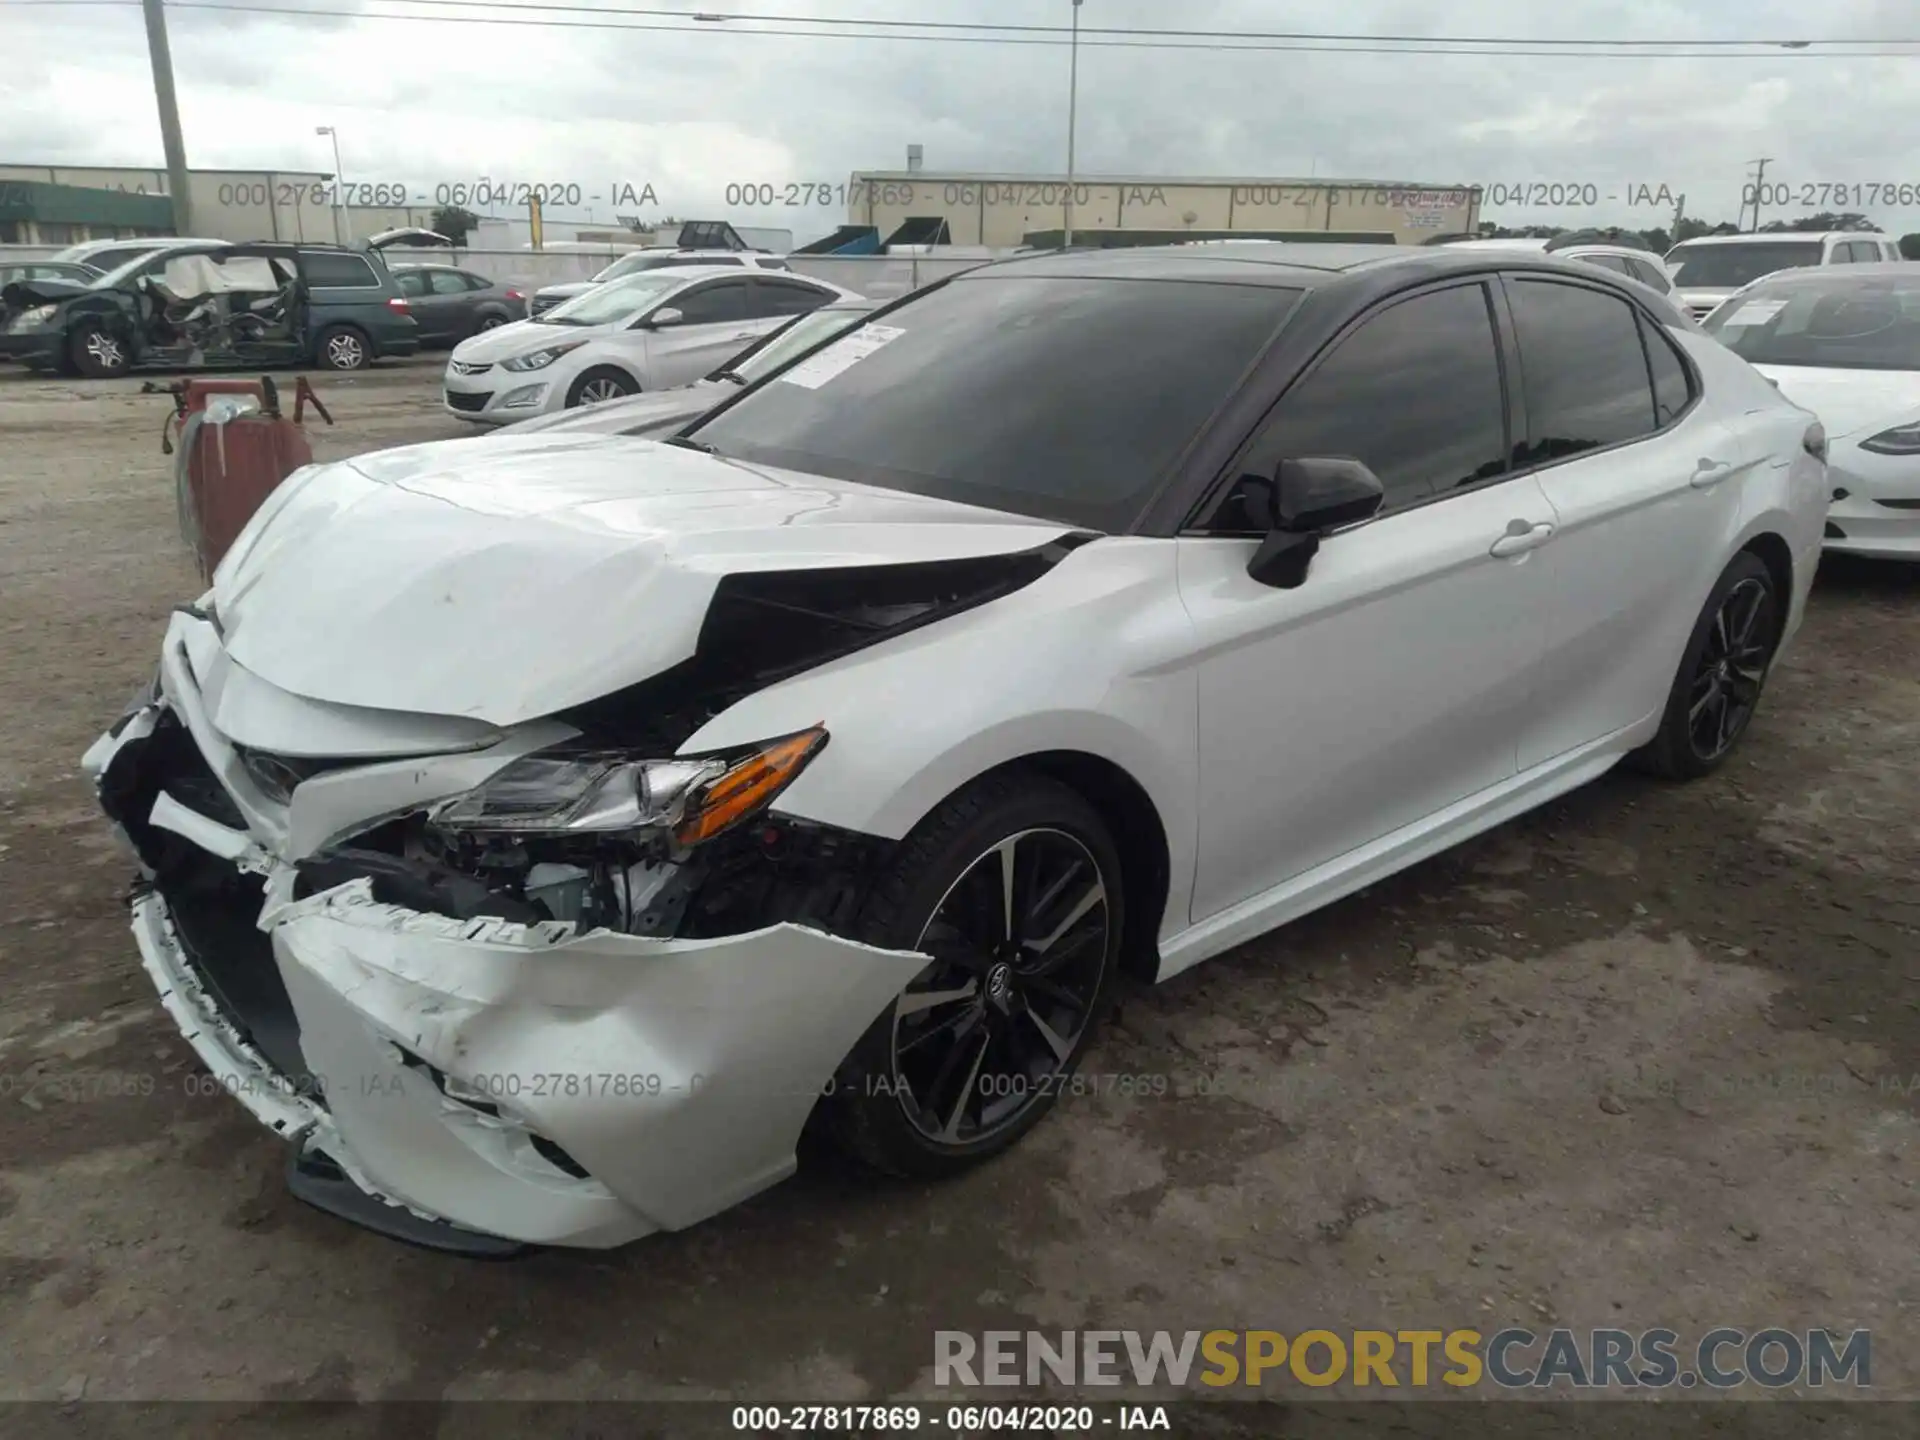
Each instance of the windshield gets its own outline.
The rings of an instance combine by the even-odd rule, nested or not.
[[[1683,243],[1667,253],[1667,263],[1673,268],[1675,284],[1690,288],[1738,288],[1777,270],[1820,265],[1823,249],[1821,241],[1770,241],[1732,244],[1705,244]]]
[[[685,271],[649,271],[627,277],[593,289],[562,303],[536,318],[534,323],[575,326],[592,326],[619,322],[657,302],[662,296],[686,282]]]
[[[666,257],[660,255],[642,253],[629,255],[605,267],[593,277],[593,283],[601,283],[658,268],[665,263]]]
[[[132,280],[151,262],[160,257],[160,251],[147,251],[119,263],[98,278],[90,282],[90,288],[99,289],[116,287]],[[165,254],[182,254],[198,252],[178,251]]]
[[[1761,285],[1720,307],[1706,325],[1707,332],[1750,362],[1775,365],[1888,370],[1920,370],[1920,275],[1849,275],[1838,271],[1832,279],[1810,277]]]
[[[946,283],[839,338],[685,433],[721,455],[1112,532],[1128,528],[1182,452],[1232,391],[1299,299],[1295,289],[1221,283],[977,275]]]
[[[867,306],[854,309],[822,308],[799,317],[774,334],[759,348],[727,367],[727,371],[751,384],[808,350],[837,334],[856,325],[873,307]]]

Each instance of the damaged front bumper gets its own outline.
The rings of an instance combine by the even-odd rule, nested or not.
[[[298,816],[290,820],[225,768],[179,632],[196,622],[176,615],[158,694],[99,739],[83,761],[105,795],[122,795],[159,726],[183,725],[245,824],[211,813],[205,796],[159,787],[142,822],[194,847],[194,880],[144,865],[131,910],[140,957],[169,1014],[217,1082],[292,1146],[292,1185],[304,1199],[402,1238],[473,1253],[500,1253],[518,1243],[606,1247],[701,1221],[791,1174],[802,1125],[857,1037],[926,963],[925,956],[875,949],[790,923],[714,940],[658,939],[562,924],[455,918],[381,902],[369,878],[299,895]],[[437,766],[473,765],[472,755],[408,762],[414,784]]]

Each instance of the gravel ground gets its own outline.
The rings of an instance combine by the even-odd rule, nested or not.
[[[1870,1327],[1876,1392],[1920,1399],[1911,1338],[1920,1297],[1916,1122],[1920,894],[1920,568],[1829,563],[1801,639],[1736,761],[1709,782],[1673,788],[1621,774],[1159,988],[1126,994],[1087,1072],[1168,1077],[1185,1097],[1072,1099],[1010,1157],[944,1186],[875,1184],[828,1157],[736,1212],[611,1254],[547,1254],[493,1266],[408,1250],[303,1207],[283,1191],[281,1149],[230,1100],[193,1095],[195,1069],[138,968],[121,901],[128,873],[76,772],[79,754],[151,670],[164,613],[198,591],[175,531],[169,463],[158,451],[166,400],[115,385],[0,377],[0,1295],[0,1398],[562,1398],[586,1395],[873,1400],[927,1386],[936,1329],[1537,1327]],[[358,376],[316,379],[340,424],[314,430],[321,459],[464,432],[438,409],[431,358]],[[132,1076],[120,1096],[70,1077]]]

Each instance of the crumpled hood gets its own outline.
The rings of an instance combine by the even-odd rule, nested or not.
[[[45,304],[55,304],[86,293],[90,287],[86,283],[54,278],[14,280],[0,289],[0,307],[10,311],[22,310]]]
[[[1894,426],[1920,422],[1920,372],[1829,368],[1759,364],[1753,368],[1776,383],[1784,396],[1818,417],[1831,442],[1852,437],[1868,438]]]
[[[1068,532],[1057,523],[721,459],[646,439],[561,435],[464,439],[398,449],[298,471],[270,495],[214,574],[213,604],[228,652],[244,668],[287,691],[316,700],[417,713],[470,716],[502,727],[569,708],[638,682],[691,656],[715,585],[725,574],[970,558],[1026,551]]]
[[[728,397],[738,393],[739,387],[729,382],[701,380],[690,385],[557,411],[520,421],[494,432],[495,436],[506,437],[538,432],[593,434],[635,434],[643,428],[666,428],[705,413]]]

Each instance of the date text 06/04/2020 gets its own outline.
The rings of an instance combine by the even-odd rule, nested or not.
[[[321,181],[261,180],[224,182],[215,190],[220,206],[287,208],[303,205],[396,208],[412,206],[526,209],[533,202],[558,207],[605,205],[634,209],[660,204],[656,189],[649,181],[611,180],[588,182],[561,179],[499,180],[481,177],[419,184],[396,180],[327,182]]]

